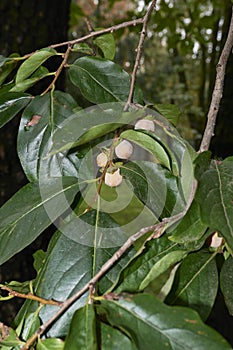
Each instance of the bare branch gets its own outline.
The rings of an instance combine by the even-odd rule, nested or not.
[[[233,46],[233,12],[232,17],[227,38],[218,63],[216,69],[216,77],[215,84],[212,96],[212,98],[209,110],[207,117],[207,122],[201,143],[200,147],[199,152],[202,152],[208,150],[212,136],[214,135],[214,130],[216,122],[217,115],[219,110],[220,103],[222,96],[223,92],[224,78],[226,69],[226,65]],[[233,6],[231,10],[233,11]]]
[[[136,50],[137,52],[134,66],[133,71],[131,77],[131,81],[130,90],[127,102],[125,106],[124,111],[127,111],[131,103],[132,103],[135,86],[136,78],[137,71],[140,65],[140,61],[142,53],[143,44],[146,37],[147,31],[147,25],[152,12],[154,9],[157,0],[153,0],[148,10],[143,18],[143,25],[139,40],[139,42]]]
[[[71,46],[69,44],[68,47],[64,55],[63,61],[62,62],[55,74],[55,76],[51,83],[50,84],[42,94],[43,95],[44,95],[50,90],[54,87],[54,85],[62,71],[63,68],[66,64],[71,50]]]
[[[92,32],[80,38],[56,44],[51,45],[48,47],[55,48],[60,47],[68,45],[72,46],[73,45],[87,40],[93,37],[99,36],[108,33],[112,33],[120,29],[132,26],[135,26],[139,24],[142,24],[144,20],[144,17],[140,18],[138,18],[133,20],[124,22],[107,28],[96,31],[92,31]]]
[[[156,238],[160,237],[163,233],[168,223],[173,218],[169,218],[169,220],[167,219],[154,225],[143,228],[133,235],[128,238],[128,239],[113,255],[101,268],[97,274],[81,289],[71,297],[63,302],[60,306],[59,310],[46,322],[42,325],[39,328],[34,335],[30,338],[28,340],[22,348],[22,350],[27,350],[31,346],[38,336],[42,335],[52,324],[57,319],[77,300],[90,288],[90,286],[95,284],[121,257],[129,248],[133,243],[148,232],[153,231],[153,232],[149,239]]]
[[[137,240],[142,237],[148,232],[152,231],[152,234],[148,237],[146,241],[153,239],[159,238],[163,234],[167,227],[167,226],[176,222],[182,218],[186,213],[190,205],[190,200],[188,200],[187,204],[184,210],[180,213],[171,217],[165,218],[160,222],[154,225],[149,226],[141,229],[133,235],[128,238],[128,239],[113,255],[101,268],[97,274],[76,293],[68,299],[61,304],[59,309],[48,321],[41,325],[31,338],[29,338],[21,350],[28,350],[35,340],[45,332],[65,311],[87,291],[89,290],[90,286],[95,285],[100,278],[108,271]],[[193,198],[193,193],[189,196]]]

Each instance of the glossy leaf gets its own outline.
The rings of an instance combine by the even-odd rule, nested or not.
[[[140,294],[135,296],[122,296],[119,301],[109,300],[105,300],[101,301],[100,312],[109,321],[112,326],[117,328],[128,335],[132,342],[136,344],[138,349],[151,350],[152,344],[156,344],[156,348],[161,349],[181,350],[196,349],[201,350],[205,350],[209,348],[213,350],[229,350],[232,348],[223,337],[203,323],[197,313],[191,309],[179,307],[172,307],[164,304],[151,295],[144,294]]]
[[[7,77],[13,70],[16,66],[17,65],[17,61],[13,58],[16,57],[18,57],[17,54],[13,54],[9,57],[4,57],[0,55],[0,85],[4,82]]]
[[[28,314],[24,321],[23,326],[23,330],[20,334],[20,337],[24,340],[26,341],[28,339],[35,333],[40,326],[41,324],[41,322],[38,315],[39,311],[39,309],[38,309],[33,313]]]
[[[95,45],[99,47],[101,50],[105,59],[113,60],[115,55],[116,47],[114,37],[111,33],[109,33],[97,37],[93,40]],[[99,30],[101,28],[96,28],[96,30]]]
[[[233,297],[232,293],[233,283],[233,258],[229,257],[224,263],[221,270],[220,275],[220,286],[224,299],[226,305],[230,315],[232,316],[233,314]]]
[[[123,113],[123,105],[119,103],[117,104],[108,103],[101,106],[96,106],[89,109],[81,110],[76,113],[65,123],[54,133],[53,140],[53,145],[51,150],[51,154],[68,150],[72,148],[86,144],[117,129],[118,128],[132,122],[144,114],[144,110],[140,110],[132,112],[127,112]]]
[[[173,174],[180,177],[181,187],[186,201],[188,200],[194,179],[194,169],[193,162],[197,155],[193,148],[182,138],[180,136],[177,131],[172,125],[169,121],[160,115],[156,115],[154,120],[155,126],[155,133],[149,132],[148,134],[163,146],[169,156],[171,163],[172,170]]]
[[[134,343],[127,337],[127,335],[112,327],[102,322],[101,322],[100,326],[101,334],[101,350],[110,350],[108,349],[115,350],[123,350],[121,349],[128,350],[136,350],[138,349]]]
[[[96,185],[94,185],[87,187],[85,193],[82,193],[85,201],[82,203],[81,212],[85,212],[86,208],[91,207],[101,211],[101,218],[104,224],[103,229],[98,232],[96,236],[99,247],[113,247],[122,245],[126,241],[128,237],[135,233],[140,229],[146,226],[151,225],[157,222],[157,218],[152,211],[141,202],[134,194],[131,188],[124,179],[119,187],[115,188],[112,188],[103,183],[101,187],[101,191],[99,195],[99,201],[97,205],[93,201],[97,193]],[[87,230],[85,241],[88,242],[93,242],[93,235],[92,231]]]
[[[75,312],[71,322],[70,328],[67,336],[65,342],[64,350],[98,350],[97,342],[96,325],[96,321],[94,305],[86,304],[85,306]]]
[[[166,118],[167,118],[169,122],[176,126],[178,123],[181,112],[178,106],[173,104],[155,104],[154,107]]]
[[[165,301],[171,305],[178,305],[191,307],[199,313],[203,320],[206,320],[209,315],[214,304],[218,289],[218,274],[215,257],[215,254],[211,254],[207,252],[197,252],[189,255],[182,261],[176,273],[174,283],[171,291]]]
[[[30,77],[32,73],[34,73],[48,58],[53,56],[56,55],[56,51],[54,49],[50,48],[44,48],[36,52],[22,63],[17,72],[16,79],[16,84],[17,84]]]
[[[182,211],[185,205],[183,200],[182,193],[179,188],[179,183],[178,178],[172,175],[169,171],[158,164],[147,161],[132,161],[121,167],[121,174],[130,182],[133,187],[133,190],[136,196],[154,213],[157,218],[161,217],[174,215]]]
[[[224,238],[225,238],[231,249],[233,249],[233,207],[232,203],[233,189],[232,172],[233,174],[233,157],[229,157],[222,162],[213,161],[208,170],[206,170],[200,178],[196,198],[200,205],[202,221],[210,227],[214,231],[220,231]]]
[[[5,92],[7,93],[2,93],[0,97],[0,127],[1,127],[16,116],[29,102],[32,98],[29,94],[24,93],[10,92]]]
[[[49,75],[50,74],[48,70],[45,67],[41,66],[32,74],[31,78],[26,79],[17,83],[14,87],[12,87],[10,91],[15,92],[21,92],[25,91],[31,87],[40,80]]]
[[[83,57],[76,60],[69,68],[69,75],[70,79],[74,85],[78,86],[84,97],[89,101],[97,104],[111,102],[126,102],[128,97],[130,85],[130,77],[121,67],[109,60],[91,57]],[[140,102],[142,99],[141,92],[136,88],[135,97],[135,102]]]
[[[63,340],[62,340],[58,338],[50,338],[48,339],[38,339],[38,344],[37,342],[36,350],[63,350],[64,348],[64,344]]]
[[[164,166],[170,170],[171,170],[170,161],[168,156],[166,152],[162,146],[147,134],[138,131],[132,130],[127,130],[120,134],[121,138],[131,141],[135,143],[152,154],[154,157],[156,162]]]
[[[73,227],[69,226],[69,230],[65,231],[63,226],[61,232],[56,232],[51,240],[48,251],[36,279],[34,286],[34,293],[48,299],[52,299],[60,301],[64,301],[85,285],[101,267],[114,253],[119,247],[109,248],[97,248],[94,241],[97,224],[96,223],[97,217],[95,213],[91,212],[86,214],[86,218],[82,218],[89,224],[89,231],[92,231],[92,246],[85,245],[78,242],[83,241],[83,237],[87,234],[87,225],[75,224]],[[67,335],[70,323],[74,312],[85,305],[89,292],[87,292],[72,305],[66,313],[55,322],[49,331],[47,336],[56,337],[62,337]],[[111,268],[99,282],[99,290],[104,293],[117,279],[120,272],[135,252],[135,248],[131,248],[125,256],[117,262],[113,268]],[[35,312],[38,303],[27,300],[20,312],[17,318],[17,323],[29,314]],[[57,306],[45,305],[40,312],[40,317],[44,323],[56,312]],[[98,235],[101,236],[101,228],[111,224],[111,219],[107,220],[106,215],[104,218],[100,217],[98,223]],[[113,230],[113,234],[118,232]]]
[[[148,286],[150,282],[151,282],[176,263],[183,259],[186,256],[187,252],[184,248],[180,247],[179,245],[168,240],[166,236],[161,237],[151,241],[147,243],[146,247],[139,256],[136,256],[121,273],[118,283],[114,291],[121,292],[132,292],[141,291]]]
[[[199,154],[196,158],[194,162],[195,168],[195,178],[199,181],[204,172],[208,170],[210,166],[211,162],[211,153],[210,151],[206,151]]]
[[[171,236],[168,238],[171,240],[178,243],[183,243],[183,244],[197,240],[201,238],[207,229],[208,228],[206,224],[204,224],[201,220],[200,211],[200,207],[198,203],[194,200],[191,205],[186,214],[178,224],[171,232]]]
[[[57,90],[53,95],[49,93],[43,96],[38,96],[34,98],[24,111],[20,123],[17,144],[19,157],[24,171],[27,177],[30,181],[34,181],[41,177],[60,176],[64,175],[73,176],[77,176],[77,170],[79,159],[74,155],[70,155],[65,158],[63,154],[58,154],[52,157],[46,158],[51,146],[53,133],[63,121],[72,116],[77,105],[71,96]],[[34,123],[33,120],[35,116],[38,116]]]
[[[61,179],[48,179],[47,183],[43,183],[44,191],[44,196],[42,199],[40,188],[38,183],[34,183],[28,184],[22,188],[7,202],[0,208],[0,265],[6,261],[12,256],[27,246],[47,228],[51,223],[54,220],[66,210],[73,199],[77,191],[77,178],[63,178],[61,189]],[[47,215],[48,209],[50,217]],[[66,200],[62,199],[65,195]]]

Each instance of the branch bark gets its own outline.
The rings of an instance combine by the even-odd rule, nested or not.
[[[157,0],[153,0],[150,6],[143,19],[143,25],[139,40],[138,46],[136,50],[137,52],[134,66],[133,71],[131,77],[131,82],[129,94],[127,102],[125,106],[124,110],[127,111],[131,103],[132,103],[135,86],[136,78],[137,71],[140,65],[140,61],[142,53],[142,50],[145,38],[146,38],[148,21],[149,21],[151,14],[153,11],[155,7]]]
[[[227,38],[218,62],[216,69],[217,75],[216,73],[216,78],[210,106],[207,117],[207,122],[199,150],[199,154],[200,153],[209,149],[210,144],[211,140],[214,135],[214,131],[218,112],[223,92],[224,79],[226,68],[227,62],[233,46],[233,6],[232,8],[232,15],[229,29]]]

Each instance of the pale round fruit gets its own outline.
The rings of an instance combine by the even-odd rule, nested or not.
[[[210,247],[215,248],[217,248],[221,246],[223,242],[223,238],[218,236],[217,232],[215,232],[212,237],[210,245]]]
[[[132,144],[128,141],[126,140],[122,140],[115,148],[115,153],[118,158],[123,159],[129,159],[133,152],[133,148]]]
[[[104,180],[106,185],[108,185],[110,187],[115,187],[119,186],[122,182],[123,178],[120,174],[120,169],[118,168],[114,173],[110,173],[106,172],[105,176],[105,180]]]
[[[137,121],[134,128],[135,130],[140,129],[148,131],[150,131],[154,132],[155,130],[155,126],[153,121],[151,120],[145,119],[141,119]]]
[[[98,166],[101,167],[105,167],[108,161],[108,159],[107,155],[103,152],[101,152],[101,153],[97,155],[96,160]]]

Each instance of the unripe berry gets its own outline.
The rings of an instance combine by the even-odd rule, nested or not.
[[[101,152],[101,153],[97,155],[96,160],[98,166],[101,167],[105,167],[108,161],[108,159],[107,155],[103,152]]]
[[[115,148],[115,153],[118,158],[123,159],[129,159],[133,152],[133,148],[132,144],[128,141],[126,140],[122,140]]]
[[[137,121],[134,128],[135,130],[140,129],[148,131],[150,131],[154,132],[155,130],[155,126],[153,121],[151,120],[145,119],[141,119]]]
[[[210,247],[215,248],[219,248],[223,243],[223,238],[218,236],[219,235],[215,232],[212,237],[211,240],[211,242]]]
[[[119,186],[122,182],[122,178],[123,179],[121,175],[120,174],[120,169],[118,168],[114,173],[110,173],[106,172],[105,177],[105,184],[111,187],[115,187]]]

